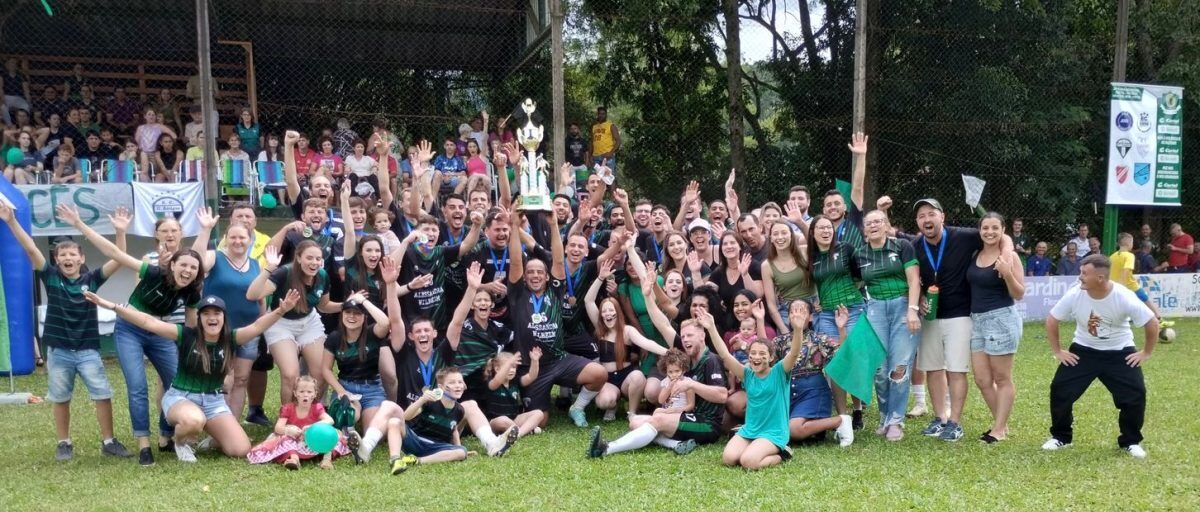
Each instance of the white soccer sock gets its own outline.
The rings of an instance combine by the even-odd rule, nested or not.
[[[369,454],[383,437],[383,432],[375,427],[369,427],[361,439],[359,450]]]
[[[653,441],[657,445],[665,447],[669,449],[673,449],[681,443],[680,441],[669,438],[663,435],[657,435]]]
[[[609,443],[605,454],[608,455],[638,449],[646,446],[652,442],[658,436],[658,432],[651,424],[647,423]]]
[[[586,408],[598,394],[598,392],[589,390],[586,387],[581,389],[572,407],[574,409],[582,410]]]
[[[479,428],[472,431],[486,449],[491,453],[493,445],[500,439],[492,431],[490,424],[484,424]]]
[[[925,385],[912,385],[912,392],[915,401],[915,405],[926,405],[926,390]]]

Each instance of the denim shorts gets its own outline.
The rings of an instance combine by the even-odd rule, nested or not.
[[[429,439],[420,436],[406,424],[405,427],[406,431],[402,441],[402,449],[404,453],[415,456],[419,458],[450,450],[457,450],[468,451],[464,446]]]
[[[259,337],[255,337],[254,339],[244,344],[238,345],[235,352],[238,359],[255,360],[258,358],[259,350]]]
[[[71,350],[62,348],[49,347],[46,360],[49,390],[47,400],[53,403],[65,403],[70,401],[73,394],[76,375],[80,376],[88,390],[89,398],[93,400],[111,400],[112,391],[108,381],[99,351],[94,349]]]
[[[225,414],[232,414],[226,403],[224,395],[220,393],[194,393],[182,391],[172,387],[165,392],[161,404],[164,415],[168,415],[171,408],[175,405],[183,401],[191,402],[202,410],[207,421]]]
[[[792,379],[790,387],[790,407],[789,418],[818,419],[828,418],[833,405],[831,389],[824,375],[820,373]]]
[[[984,352],[989,355],[1003,355],[1014,354],[1017,350],[1023,331],[1023,321],[1015,305],[976,314],[971,314],[972,322],[972,331],[970,343],[970,352]]]
[[[339,383],[344,387],[347,393],[361,395],[359,401],[362,410],[377,408],[387,399],[380,379],[378,378],[368,381],[355,381],[339,379]]]

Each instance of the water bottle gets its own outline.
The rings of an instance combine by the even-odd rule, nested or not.
[[[939,300],[939,289],[936,285],[932,285],[927,290],[926,296],[928,307],[928,311],[924,319],[931,321],[936,319],[937,315]]]

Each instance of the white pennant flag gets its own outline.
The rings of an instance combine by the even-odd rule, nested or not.
[[[975,177],[963,174],[962,176],[965,192],[965,203],[973,209],[978,207],[986,181]]]
[[[138,236],[151,237],[155,234],[154,225],[160,217],[174,217],[180,222],[184,237],[193,237],[202,229],[194,213],[204,205],[204,190],[202,182],[186,183],[153,184],[147,183],[133,183],[134,215],[129,232]]]

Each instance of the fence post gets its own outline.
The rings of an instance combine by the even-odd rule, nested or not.
[[[553,166],[550,170],[551,181],[556,189],[565,185],[561,183],[557,183],[558,171],[565,159],[565,133],[564,76],[563,63],[564,59],[563,38],[563,12],[562,0],[549,0],[550,14],[551,64],[552,132],[553,140],[551,146],[553,153]]]
[[[723,0],[724,19],[726,27],[726,70],[728,101],[730,156],[731,167],[743,172],[743,176],[748,176],[744,171],[745,163],[743,109],[742,96],[742,77],[740,43],[740,21],[738,14],[739,4],[738,0]]]
[[[213,125],[212,121],[215,108],[214,94],[211,71],[211,53],[209,33],[209,22],[207,0],[196,0],[197,51],[201,101],[205,135],[204,160],[204,174],[205,192],[208,205],[215,213],[218,209],[220,192],[216,174],[217,166],[216,140],[218,127]],[[215,228],[214,238],[219,235],[219,229]]]
[[[1113,78],[1113,82],[1121,82],[1126,79],[1127,47],[1129,12],[1130,0],[1119,0],[1117,11],[1117,23],[1116,27]],[[1107,254],[1115,251],[1117,234],[1119,230],[1119,207],[1106,203],[1104,210],[1104,224],[1102,234],[1102,250]]]

